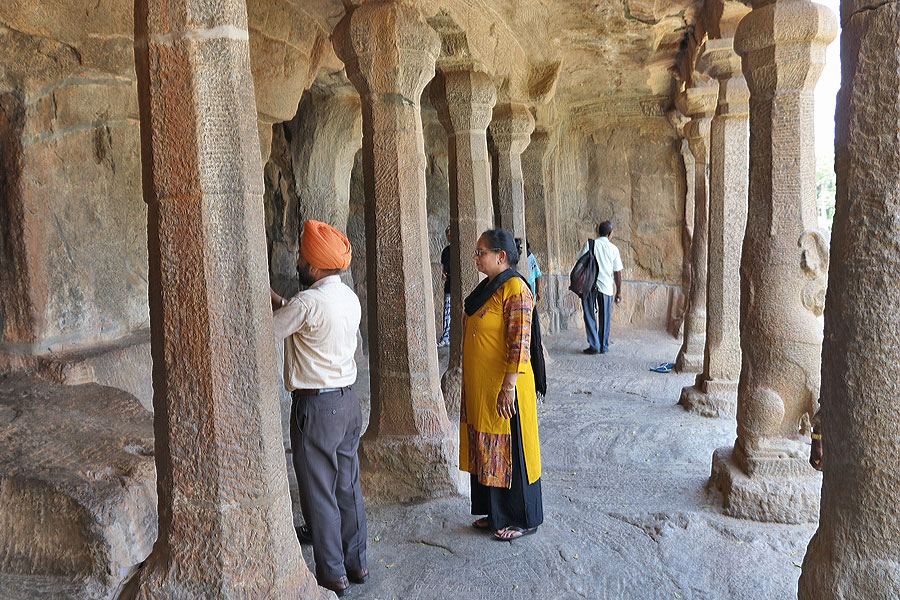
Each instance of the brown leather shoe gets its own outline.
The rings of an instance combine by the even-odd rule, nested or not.
[[[339,580],[328,582],[317,581],[319,586],[334,592],[339,598],[349,594],[350,588],[350,583],[346,576],[342,576]]]
[[[347,577],[349,581],[355,584],[362,584],[366,582],[369,578],[369,570],[366,568],[356,570],[347,570]]]

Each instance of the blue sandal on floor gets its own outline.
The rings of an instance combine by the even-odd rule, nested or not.
[[[657,365],[649,368],[649,370],[654,372],[661,373],[667,373],[671,372],[675,365],[676,364],[664,362]]]

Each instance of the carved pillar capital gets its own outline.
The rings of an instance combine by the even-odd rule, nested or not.
[[[348,77],[362,96],[381,95],[384,102],[418,103],[424,88],[434,75],[435,63],[440,51],[440,41],[436,32],[429,26],[416,7],[400,0],[373,0],[350,10],[335,28],[332,38],[335,52],[344,63]]]
[[[686,89],[682,97],[682,111],[692,119],[684,127],[684,136],[688,141],[697,164],[708,164],[709,158],[709,137],[711,120],[716,110],[719,86],[715,78]]]
[[[745,117],[749,115],[749,105],[750,91],[742,72],[741,58],[734,50],[733,38],[706,40],[697,67],[719,81],[719,87],[716,111],[716,116],[741,116]]]
[[[452,135],[460,132],[471,131],[479,131],[484,132],[491,122],[494,107],[497,99],[495,87],[490,77],[481,71],[456,69],[439,69],[431,86],[432,101],[448,134]]]
[[[526,105],[518,103],[501,103],[494,106],[492,118],[489,128],[493,145],[497,152],[517,155],[521,155],[530,142],[530,137],[535,127],[535,121],[530,111]]]
[[[550,130],[536,128],[531,135],[529,144],[526,150],[528,154],[542,160],[546,157],[551,147],[552,133]]]
[[[771,96],[777,90],[813,91],[825,62],[825,48],[836,38],[839,24],[832,12],[826,7],[807,0],[778,0],[762,5],[758,5],[742,19],[735,34],[734,49],[742,58],[743,72],[752,93],[762,96]],[[779,52],[774,49],[791,47],[791,52]]]

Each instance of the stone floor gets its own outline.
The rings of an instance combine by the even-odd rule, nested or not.
[[[679,342],[661,333],[617,331],[609,355],[587,356],[579,352],[586,344],[577,330],[548,337],[550,394],[539,410],[543,463],[544,522],[537,534],[511,543],[498,541],[472,528],[467,497],[455,497],[414,505],[369,509],[369,565],[372,575],[369,584],[353,587],[352,598],[387,600],[489,599],[494,600],[596,598],[611,599],[766,600],[794,598],[804,552],[815,527],[775,525],[742,521],[723,516],[705,490],[713,449],[733,443],[735,427],[733,420],[712,420],[691,415],[675,404],[682,386],[692,383],[693,376],[648,372],[648,366],[676,357]],[[310,547],[303,548],[307,561],[311,561]]]

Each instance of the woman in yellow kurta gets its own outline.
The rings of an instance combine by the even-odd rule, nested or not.
[[[460,468],[471,473],[472,515],[488,515],[472,523],[478,529],[493,530],[497,539],[510,540],[533,533],[543,521],[540,481],[541,469],[537,419],[535,383],[530,357],[531,323],[534,301],[527,283],[515,270],[519,255],[512,235],[507,230],[498,229],[485,232],[479,239],[475,252],[476,268],[487,276],[465,300],[463,359],[463,385],[460,436]]]

